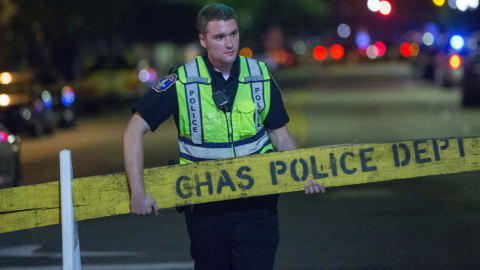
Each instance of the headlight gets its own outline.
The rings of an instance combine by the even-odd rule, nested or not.
[[[8,106],[10,103],[10,98],[9,96],[5,94],[1,94],[0,97],[0,106]]]
[[[12,77],[10,73],[8,72],[4,72],[0,74],[0,83],[3,84],[7,84],[11,83],[12,79]]]

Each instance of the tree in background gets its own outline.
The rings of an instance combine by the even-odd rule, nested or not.
[[[11,19],[18,13],[18,7],[15,3],[10,0],[0,0],[0,71],[7,70],[10,66],[9,55],[10,49],[9,42],[10,38],[10,34],[9,27]]]
[[[83,50],[113,52],[129,46],[136,42],[154,43],[162,41],[171,41],[178,44],[185,44],[197,39],[197,32],[195,28],[196,15],[201,7],[215,1],[199,0],[127,0],[123,1],[107,0],[98,1],[90,0],[64,1],[47,0],[41,1],[15,0],[19,12],[10,20],[12,33],[10,58],[16,67],[43,66],[60,68],[67,77],[74,77],[74,61]],[[296,35],[302,28],[306,33],[321,31],[325,26],[331,13],[330,5],[326,1],[318,0],[277,1],[271,0],[259,1],[253,0],[223,2],[238,11],[242,41],[251,44],[262,44],[259,38],[272,27],[279,27],[287,35]]]

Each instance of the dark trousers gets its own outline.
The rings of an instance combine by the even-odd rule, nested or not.
[[[195,207],[192,212],[188,211],[185,213],[187,221],[187,225],[191,241],[191,247],[190,249],[192,257],[195,261],[195,270],[201,270],[205,269],[212,270],[234,269],[237,270],[243,269],[254,270],[273,269],[274,261],[279,239],[278,215],[270,210],[262,209],[233,212],[226,213],[196,220]]]

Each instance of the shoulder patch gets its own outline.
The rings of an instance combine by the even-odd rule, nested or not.
[[[163,78],[156,84],[152,87],[152,89],[158,92],[164,91],[166,90],[175,83],[178,77],[176,74],[173,73]]]

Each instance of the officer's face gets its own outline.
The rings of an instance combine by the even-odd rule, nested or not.
[[[215,68],[222,72],[229,73],[233,63],[238,53],[239,43],[239,35],[236,20],[233,19],[228,21],[218,20],[210,21],[207,26],[207,33],[204,35],[200,34],[199,36],[201,45],[207,49],[209,59]]]

